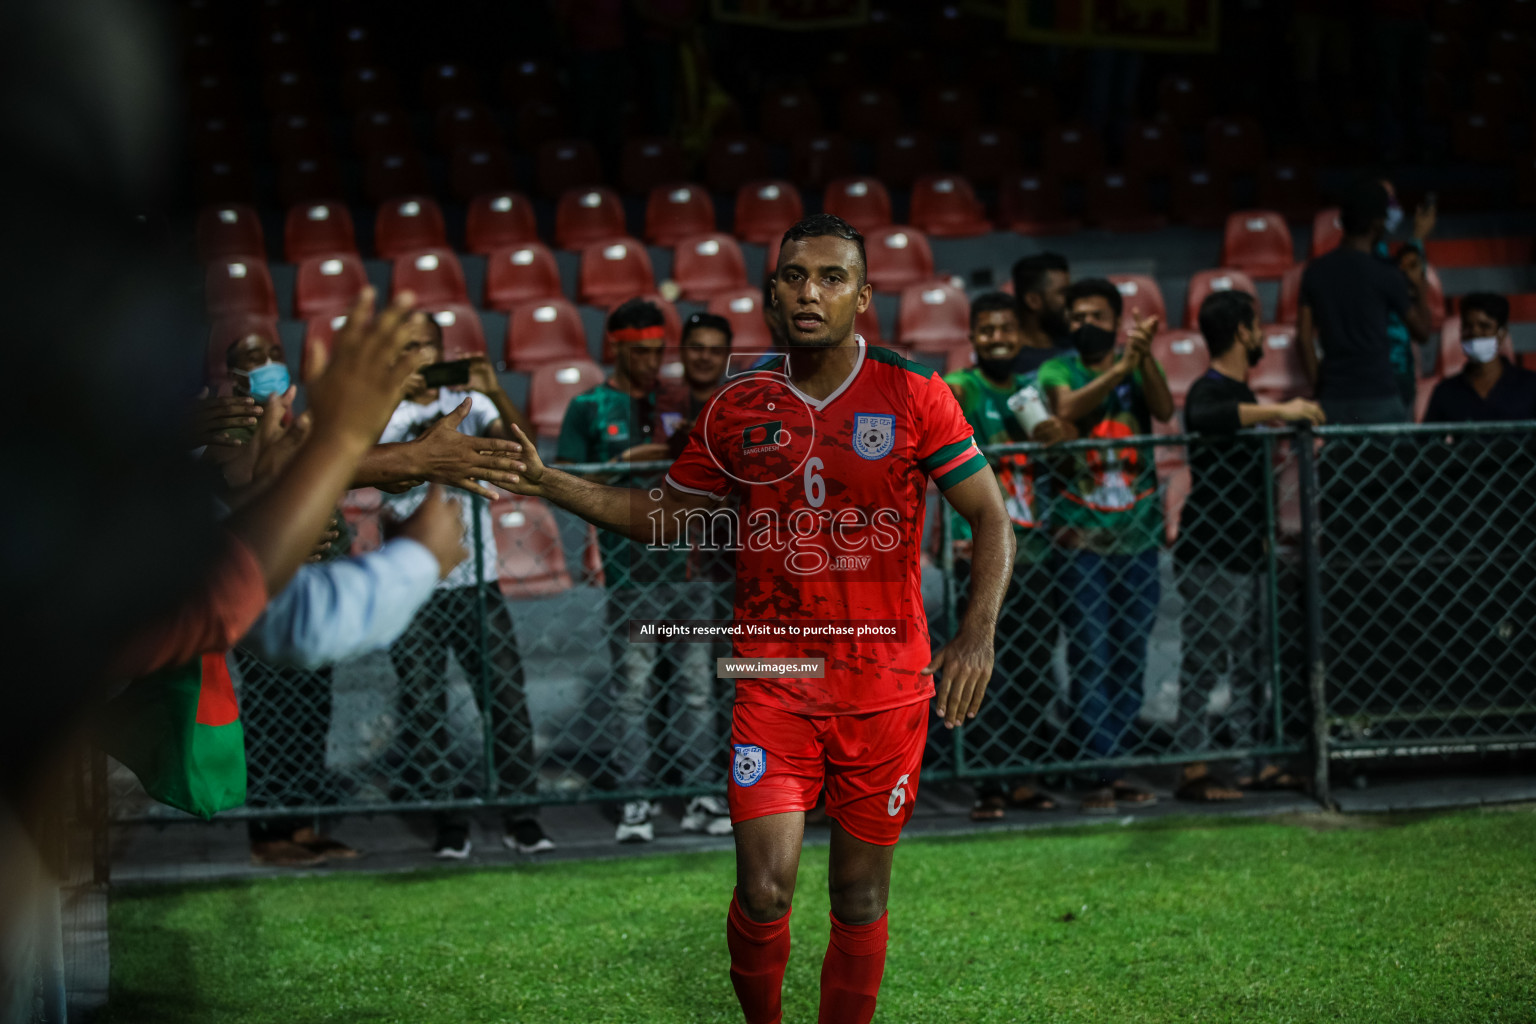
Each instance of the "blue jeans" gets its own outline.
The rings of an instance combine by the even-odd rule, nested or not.
[[[1148,642],[1161,596],[1157,549],[1133,555],[1103,555],[1084,550],[1059,549],[1056,553],[1061,620],[1067,639],[1067,661],[1072,691],[1071,733],[1082,745],[1084,753],[1099,759],[1122,755],[1130,745],[1129,735],[1142,704]]]

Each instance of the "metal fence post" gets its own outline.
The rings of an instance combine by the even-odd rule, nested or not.
[[[1282,746],[1284,731],[1284,714],[1282,696],[1282,671],[1279,640],[1280,618],[1278,571],[1278,534],[1277,521],[1278,491],[1275,468],[1275,434],[1267,431],[1263,436],[1265,489],[1264,500],[1266,521],[1265,530],[1267,552],[1266,563],[1266,589],[1265,600],[1268,606],[1268,621],[1267,640],[1272,698],[1273,724],[1273,746]]]
[[[491,695],[489,682],[490,666],[488,635],[488,617],[486,585],[482,553],[482,518],[480,513],[486,498],[475,494],[472,498],[474,515],[472,556],[476,561],[476,576],[478,600],[477,635],[479,662],[479,698],[483,738],[483,756],[485,767],[485,790],[488,802],[498,796],[498,787],[494,748],[494,734]]]
[[[1302,422],[1295,437],[1300,493],[1302,541],[1303,591],[1306,661],[1312,714],[1313,778],[1314,797],[1327,809],[1334,810],[1329,777],[1328,736],[1325,668],[1324,664],[1319,507],[1319,488],[1314,447],[1314,437],[1310,424]]]

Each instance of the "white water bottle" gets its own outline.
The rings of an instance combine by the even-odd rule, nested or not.
[[[1038,389],[1033,384],[1022,388],[1010,396],[1006,403],[1025,432],[1026,436],[1030,436],[1038,425],[1050,418],[1050,414],[1045,405]]]

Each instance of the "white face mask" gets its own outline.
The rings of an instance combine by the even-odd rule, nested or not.
[[[1497,359],[1499,338],[1495,337],[1481,337],[1462,341],[1462,347],[1468,359],[1481,364],[1489,363]]]

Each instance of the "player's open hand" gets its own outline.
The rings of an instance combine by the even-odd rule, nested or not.
[[[992,635],[975,636],[962,631],[956,638],[935,653],[928,667],[921,671],[926,675],[939,674],[936,713],[945,720],[945,726],[950,729],[975,716],[980,706],[992,672],[994,656]]]
[[[439,419],[415,441],[417,461],[425,468],[425,480],[463,489],[495,501],[499,495],[484,483],[507,487],[512,479],[512,458],[520,449],[515,443],[499,439],[475,437],[460,433],[458,429],[470,410],[473,401],[466,397],[456,409]]]
[[[543,496],[542,485],[545,469],[535,444],[517,424],[509,424],[521,452],[512,462],[513,470],[507,489],[519,494],[538,497]]]

